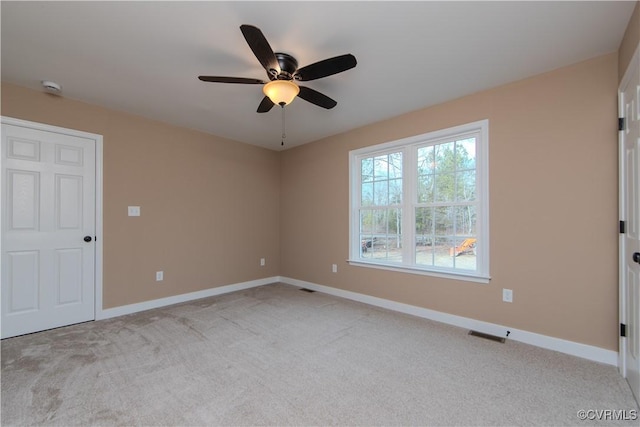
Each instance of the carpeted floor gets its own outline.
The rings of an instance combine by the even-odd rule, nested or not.
[[[636,421],[579,420],[578,410],[624,410],[629,419],[637,408],[627,384],[612,367],[515,342],[502,344],[468,335],[466,330],[318,293],[308,293],[288,285],[276,284],[102,321],[92,322],[5,340],[1,344],[1,425],[173,425],[577,425],[638,425]]]

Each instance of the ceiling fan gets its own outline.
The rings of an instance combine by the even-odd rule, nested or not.
[[[274,52],[260,29],[251,25],[241,25],[240,28],[249,46],[258,60],[267,72],[268,82],[258,79],[238,77],[206,76],[198,76],[201,81],[209,82],[243,84],[258,84],[263,85],[264,97],[257,109],[257,113],[266,113],[276,104],[283,107],[291,102],[297,96],[311,103],[327,109],[335,107],[338,103],[329,97],[313,89],[298,85],[293,81],[309,81],[329,76],[354,68],[357,63],[356,58],[350,54],[342,55],[327,59],[299,68],[297,60],[292,56],[286,53]]]

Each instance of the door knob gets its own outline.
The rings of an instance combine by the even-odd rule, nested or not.
[[[83,240],[86,242],[90,242],[92,241],[92,237],[90,236],[85,236]]]
[[[632,256],[633,261],[637,263],[640,263],[640,252],[635,252]]]

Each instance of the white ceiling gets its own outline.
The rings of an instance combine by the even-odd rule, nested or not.
[[[266,79],[266,74],[245,41],[238,26],[249,23],[260,28],[274,51],[294,55],[301,67],[334,56],[351,53],[358,59],[357,68],[303,84],[335,99],[339,105],[329,111],[297,98],[286,110],[286,136],[285,149],[415,110],[617,50],[636,1],[570,2],[434,2],[339,2],[333,1],[311,2],[17,2],[1,1],[1,80],[40,90],[41,80],[53,80],[62,86],[64,96],[280,151],[281,113],[278,107],[263,115],[255,112],[263,96],[260,86],[199,82],[198,74]]]

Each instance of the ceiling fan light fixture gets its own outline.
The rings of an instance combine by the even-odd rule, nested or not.
[[[292,102],[299,93],[300,89],[296,84],[291,81],[285,80],[274,80],[267,83],[263,86],[263,92],[274,104],[284,106]]]

